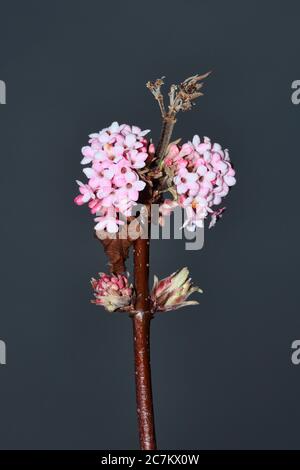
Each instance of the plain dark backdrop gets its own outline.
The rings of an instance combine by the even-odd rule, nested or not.
[[[212,69],[214,74],[205,82],[205,95],[191,112],[180,115],[174,136],[188,139],[195,133],[209,136],[229,149],[238,174],[238,183],[226,200],[227,212],[214,230],[206,231],[204,250],[186,252],[182,241],[153,242],[151,271],[162,277],[187,264],[195,282],[204,289],[201,305],[158,316],[152,324],[152,358],[157,434],[160,449],[193,449],[300,448],[299,434],[300,406],[299,399],[300,369],[290,363],[291,341],[300,337],[299,286],[299,181],[300,163],[299,142],[300,108],[291,104],[291,81],[300,78],[299,47],[300,4],[295,1],[137,1],[117,2],[87,1],[25,1],[1,1],[0,56],[0,78],[7,83],[7,105],[0,105],[1,193],[1,257],[0,338],[7,342],[7,366],[0,366],[0,448],[5,449],[137,449],[131,322],[125,314],[111,315],[89,303],[91,296],[89,278],[106,267],[106,258],[92,234],[93,221],[86,207],[80,209],[71,202],[77,193],[75,180],[81,176],[80,151],[90,132],[98,130],[116,120],[151,129],[155,141],[160,133],[159,111],[144,83],[165,74],[170,83]]]

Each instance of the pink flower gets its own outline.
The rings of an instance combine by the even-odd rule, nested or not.
[[[82,164],[91,163],[89,162],[93,161],[94,153],[93,149],[89,146],[86,146],[82,148],[81,152],[84,157],[81,162]]]
[[[92,168],[86,168],[83,170],[85,174],[89,177],[85,170],[93,170],[96,174],[96,176],[105,177],[109,179],[112,179],[115,173],[116,167],[111,161],[107,160],[103,161],[104,162],[97,161],[95,160],[92,165]]]
[[[95,218],[95,222],[97,222],[95,229],[97,231],[105,230],[105,229],[110,233],[114,233],[118,232],[119,228],[120,225],[124,225],[124,221],[117,219],[115,215],[114,216],[113,211],[107,210],[106,214]]]
[[[184,143],[181,148],[178,156],[181,158],[189,156],[193,153],[193,147],[191,143]]]
[[[108,195],[103,197],[103,198],[101,201],[103,208],[116,208],[118,199],[118,190],[114,188],[112,188]]]
[[[110,179],[103,177],[98,179],[99,183],[99,184],[97,192],[97,198],[100,199],[104,198],[108,196],[109,196],[112,191],[112,184]]]
[[[145,165],[145,161],[148,157],[148,153],[144,152],[137,152],[139,151],[135,149],[130,151],[129,151],[127,155],[132,165],[132,169],[133,168],[139,169],[144,167]]]
[[[81,194],[76,197],[75,200],[74,200],[77,205],[81,205],[95,198],[95,195],[92,188],[87,184],[83,184],[83,183],[77,180],[77,184],[79,185],[79,190]]]
[[[145,188],[146,184],[145,182],[141,180],[133,179],[132,174],[133,173],[127,173],[126,178],[126,185],[125,187],[120,189],[119,192],[119,200],[136,201],[138,200],[139,196],[139,192],[143,190]]]
[[[130,309],[130,305],[132,301],[133,287],[129,283],[127,276],[119,274],[115,275],[110,275],[102,273],[99,273],[99,279],[92,278],[91,283],[95,293],[94,292],[95,300],[90,301],[97,305],[101,305],[110,312],[113,312],[117,310],[121,310],[126,311]]]
[[[203,222],[206,217],[208,212],[205,206],[199,206],[195,208],[189,205],[186,208],[186,219],[182,227],[182,228],[186,228],[187,230],[192,232],[196,230],[197,227],[202,227],[204,226],[204,222]]]
[[[96,199],[91,200],[88,205],[92,214],[95,214],[101,210],[102,206],[102,201],[98,200],[100,199],[94,198]]]
[[[193,292],[203,292],[200,288],[193,285],[189,276],[189,270],[185,267],[175,272],[166,278],[159,281],[155,275],[154,279],[154,283],[151,296],[154,312],[174,310],[185,306],[198,304],[198,301],[187,301],[187,299]]]
[[[207,151],[211,149],[211,145],[210,140],[208,137],[204,137],[204,140],[202,144],[200,138],[198,135],[194,135],[192,143],[194,151],[195,150],[201,155],[202,155]]]
[[[105,143],[103,147],[106,154],[106,159],[113,163],[117,163],[123,158],[122,153],[124,150],[124,148],[123,147],[118,145],[114,145],[110,143]],[[100,157],[104,159],[105,158],[104,154]]]
[[[119,187],[123,187],[127,182],[128,175],[135,175],[135,180],[136,178],[136,172],[132,171],[130,162],[124,158],[122,160],[118,162],[115,166],[115,173],[113,181],[116,186]]]
[[[185,168],[180,168],[178,172],[177,176],[174,177],[174,181],[176,185],[178,194],[183,194],[189,191],[191,191],[196,194],[199,187],[196,182],[198,180],[198,176],[197,173],[194,173],[190,172]]]
[[[232,186],[236,184],[236,178],[232,175],[228,175],[229,171],[226,175],[225,173],[224,179],[225,183],[229,186]]]

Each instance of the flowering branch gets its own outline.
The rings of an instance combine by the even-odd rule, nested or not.
[[[181,139],[170,143],[178,112],[190,110],[196,99],[201,96],[202,82],[210,73],[189,77],[178,85],[172,85],[168,94],[169,102],[167,108],[161,89],[164,83],[163,78],[146,84],[159,104],[162,120],[162,128],[160,140],[156,148],[146,137],[149,130],[142,131],[139,127],[113,122],[110,126],[90,135],[88,145],[82,148],[83,159],[81,163],[88,166],[83,169],[87,182],[78,181],[79,193],[74,200],[77,205],[87,204],[95,219],[95,235],[101,242],[109,261],[110,274],[100,273],[99,278],[91,280],[94,296],[92,303],[103,306],[108,312],[125,312],[132,317],[134,341],[136,399],[140,444],[141,449],[148,450],[156,449],[150,362],[150,323],[154,315],[198,303],[194,300],[188,300],[190,295],[202,292],[200,288],[192,284],[188,268],[184,267],[160,281],[155,277],[153,288],[149,290],[151,204],[159,203],[159,222],[163,224],[165,218],[177,207],[185,209],[187,217],[183,226],[191,232],[203,226],[206,218],[211,215],[210,228],[223,214],[226,207],[218,207],[236,181],[228,150],[206,137],[202,139],[196,134],[191,141],[180,144]],[[133,246],[134,268],[134,283],[130,284],[125,264]],[[125,230],[134,222],[137,232],[131,234]],[[138,203],[143,205],[139,217],[133,213]],[[165,193],[169,193],[172,199],[163,199]]]

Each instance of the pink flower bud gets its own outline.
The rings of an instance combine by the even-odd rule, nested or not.
[[[148,151],[150,155],[154,155],[155,153],[155,147],[153,143],[152,142],[149,146]]]
[[[95,300],[90,301],[97,305],[101,305],[110,312],[113,312],[117,310],[124,311],[128,310],[132,302],[133,288],[129,283],[128,278],[124,275],[119,274],[115,275],[110,275],[103,273],[99,273],[99,279],[91,278],[91,284],[95,292],[94,291]]]
[[[167,277],[159,281],[155,275],[154,279],[154,283],[151,295],[153,306],[153,312],[174,310],[185,306],[198,304],[198,301],[187,301],[187,299],[193,292],[203,292],[200,288],[193,285],[189,276],[189,269],[185,267]]]
[[[75,204],[79,205],[79,206],[84,204],[85,202],[81,199],[83,199],[83,195],[79,194],[81,195],[76,196],[74,199]]]

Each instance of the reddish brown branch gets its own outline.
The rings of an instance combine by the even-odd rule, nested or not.
[[[156,450],[156,445],[154,423],[154,417],[152,397],[150,359],[150,322],[151,318],[148,314],[140,313],[133,317],[134,344],[135,354],[135,368],[136,390],[136,397],[138,421],[140,448],[143,450]]]
[[[133,315],[134,352],[135,358],[135,367],[136,399],[138,420],[140,447],[143,450],[156,450],[153,404],[151,378],[150,353],[150,339],[151,303],[149,293],[149,239],[143,239],[139,238],[134,243],[134,267],[136,298],[135,309],[137,313]]]

